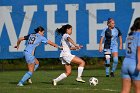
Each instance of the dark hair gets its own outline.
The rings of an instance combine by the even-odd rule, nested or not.
[[[72,26],[68,24],[64,25],[60,28],[57,28],[56,31],[57,33],[62,35],[66,33],[67,29],[72,28]]]
[[[44,29],[42,26],[40,26],[35,29],[34,30],[37,34],[40,30],[41,32],[45,30]]]
[[[131,28],[130,27],[131,33],[130,31],[129,36],[133,34],[133,32],[138,31],[136,30],[140,29],[140,17],[139,17],[137,18],[136,18]]]
[[[112,18],[108,18],[107,22],[107,26],[111,21],[115,20]]]

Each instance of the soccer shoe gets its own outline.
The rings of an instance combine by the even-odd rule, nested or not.
[[[109,77],[109,75],[106,75],[106,77]]]
[[[114,73],[112,72],[110,73],[111,77],[115,77]]]
[[[52,83],[55,87],[57,84],[57,83],[55,79],[53,79]]]
[[[18,83],[17,86],[21,87],[24,86],[22,83]]]
[[[78,82],[80,82],[85,83],[84,79],[83,81],[81,77],[77,77],[76,80]]]
[[[32,81],[30,77],[28,80],[27,78],[27,82],[30,84],[32,84]]]

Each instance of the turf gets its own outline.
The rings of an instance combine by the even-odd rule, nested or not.
[[[33,84],[29,84],[25,83],[26,84],[22,87],[20,87],[16,86],[16,85],[21,78],[24,74],[27,71],[8,71],[0,72],[0,93],[79,93],[77,92],[82,93],[120,93],[121,87],[121,81],[120,74],[120,70],[117,70],[115,74],[115,77],[105,77],[105,71],[103,70],[85,70],[83,74],[83,79],[86,80],[86,83],[84,83],[76,82],[75,79],[77,75],[77,71],[75,70],[73,70],[71,76],[70,76],[64,80],[60,82],[59,82],[57,86],[54,86],[50,83],[52,83],[52,79],[56,77],[62,73],[64,71],[62,70],[51,70],[47,71],[36,71],[33,76],[32,79]],[[98,78],[99,82],[100,83],[96,86],[91,86],[88,81],[90,77],[94,77]]]

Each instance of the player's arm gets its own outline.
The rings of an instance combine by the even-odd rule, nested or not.
[[[61,47],[49,40],[47,42],[48,44],[57,48],[62,49],[62,47]]]
[[[74,50],[79,49],[83,47],[77,45],[70,37],[67,37],[67,39],[70,43],[74,45],[76,47],[72,47],[69,49]]]
[[[103,35],[100,39],[99,48],[99,52],[102,52],[103,48],[102,50],[102,44],[104,39]]]
[[[26,39],[24,37],[20,37],[17,42],[17,45],[13,48],[17,48],[17,51],[21,42],[22,41]]]
[[[77,47],[71,47],[70,50],[77,50]],[[81,45],[78,47],[82,48],[84,46]]]
[[[140,71],[140,46],[138,46],[137,49],[137,57],[138,59],[137,70]]]
[[[122,49],[122,36],[119,36],[119,38],[120,44],[119,49]]]
[[[114,27],[118,30],[118,35],[120,43],[119,49],[122,49],[122,34],[119,28],[118,27]]]

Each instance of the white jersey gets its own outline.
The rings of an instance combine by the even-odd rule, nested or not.
[[[61,45],[63,48],[63,50],[61,50],[60,57],[64,57],[63,56],[71,54],[71,52],[70,48],[72,44],[66,39],[71,36],[68,34],[64,34],[62,37],[61,41]]]

